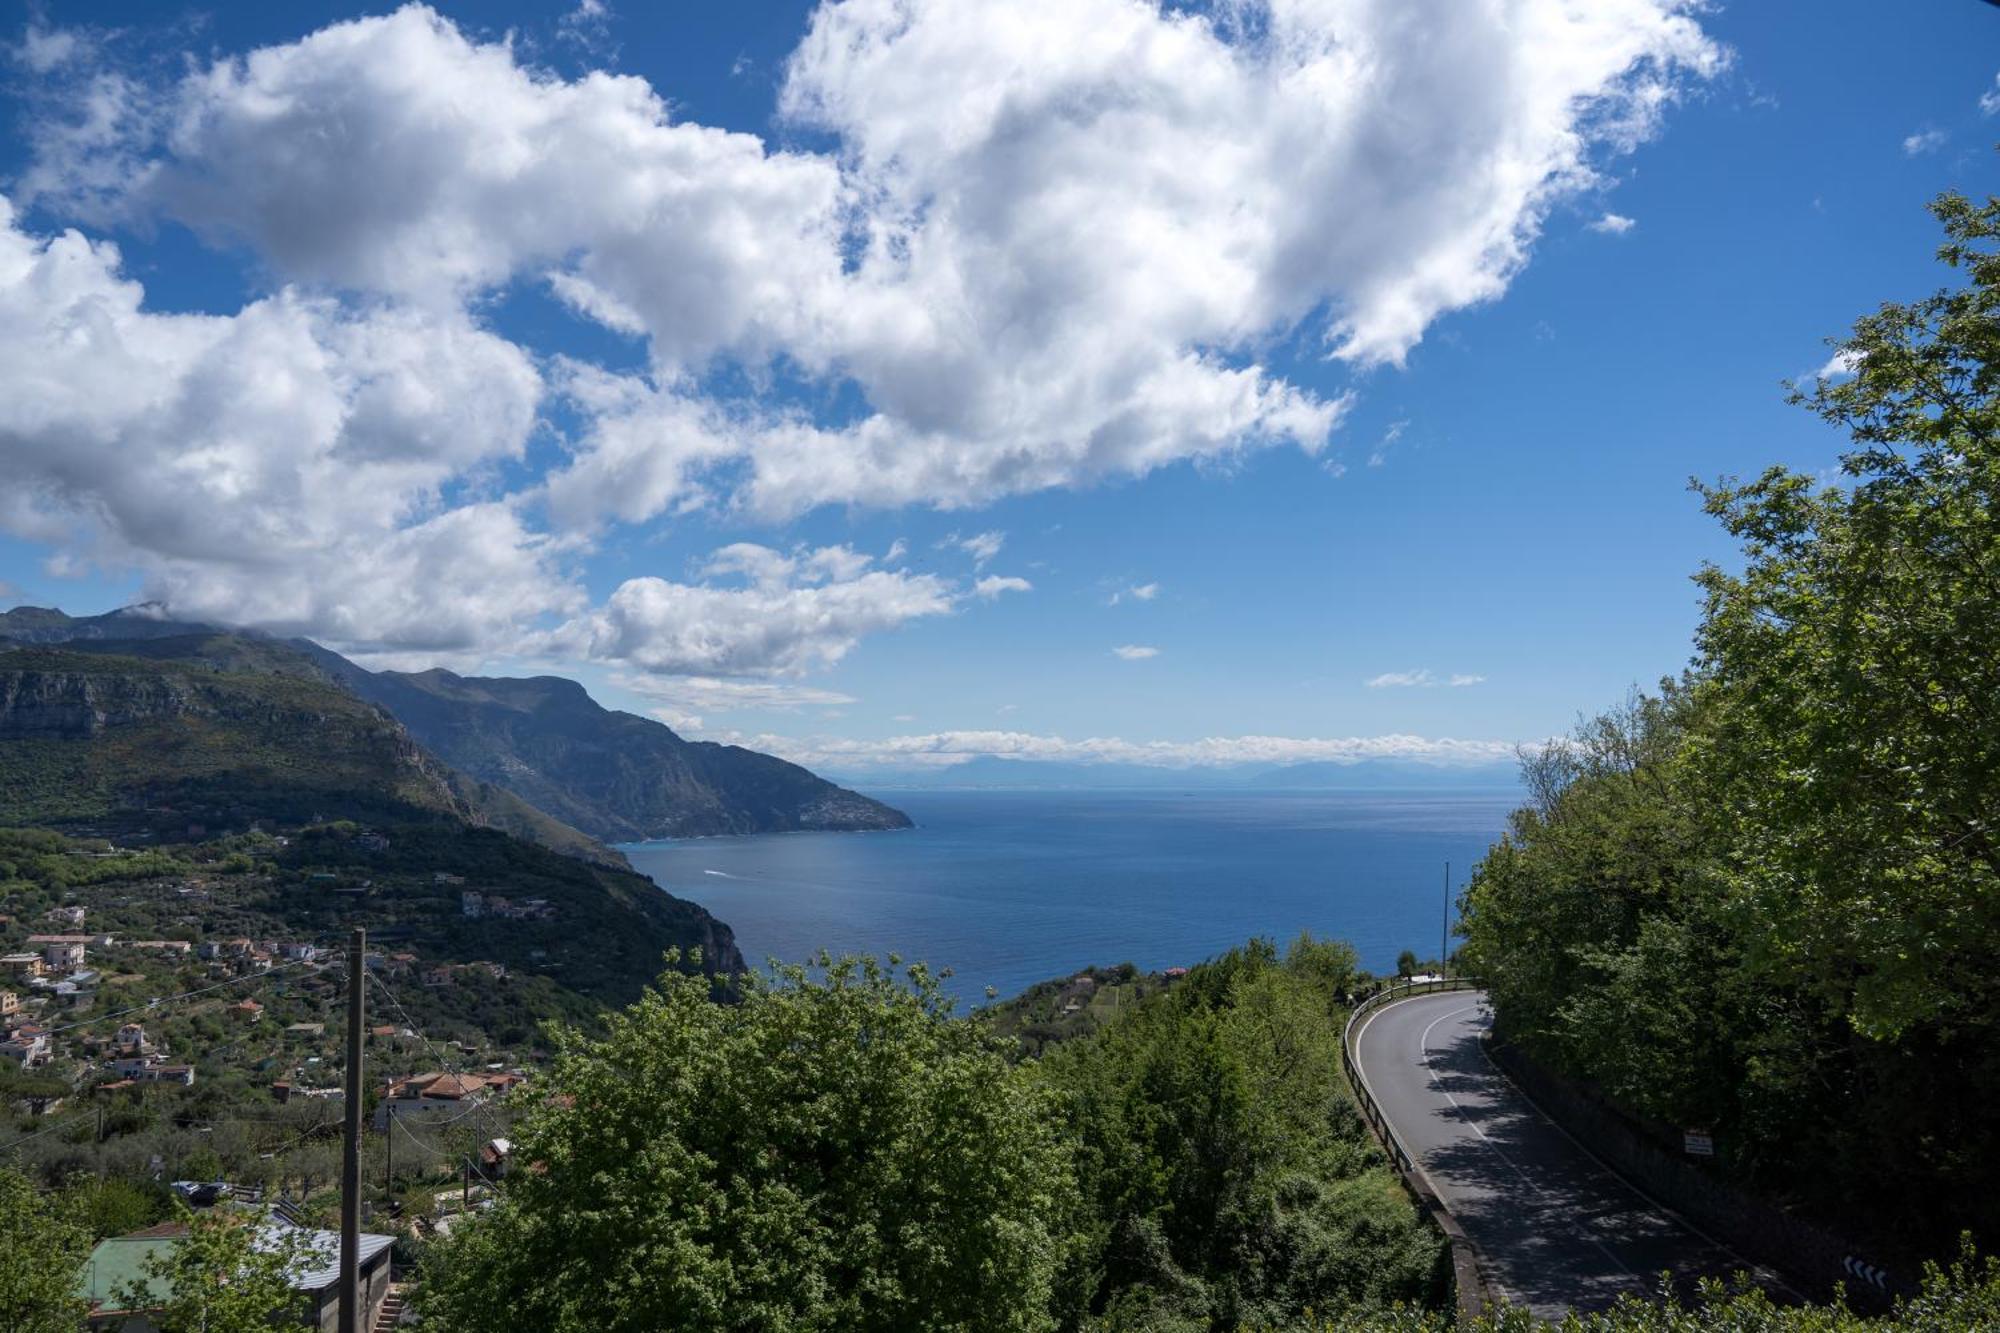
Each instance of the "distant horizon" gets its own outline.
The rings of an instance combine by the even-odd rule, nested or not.
[[[1931,197],[1990,188],[2000,106],[1990,4],[1764,3],[1273,5],[1267,10],[1095,0],[1036,6],[786,0],[734,9],[539,0],[297,8],[80,1],[19,9],[0,31],[0,440],[0,598],[90,614],[133,603],[317,642],[367,667],[566,676],[603,703],[711,739],[852,773],[982,754],[1096,763],[1251,765],[1387,756],[1484,764],[1686,666],[1701,605],[1693,574],[1740,557],[1686,484],[1781,466],[1827,476],[1847,442],[1784,391],[1851,373],[1837,350],[1859,312],[1936,282]]]
[[[862,769],[824,764],[818,754],[797,749],[783,736],[733,737],[721,742],[775,753],[849,786],[882,785],[878,774],[896,778],[887,790],[933,789],[941,784],[923,779],[996,762],[1024,772],[1039,768],[1070,769],[1079,774],[1130,773],[1135,786],[1179,784],[1180,775],[1201,774],[1209,785],[1232,786],[1239,777],[1288,769],[1393,767],[1409,776],[1470,775],[1513,769],[1515,744],[1487,742],[1426,742],[1414,737],[1356,737],[1321,740],[1273,737],[1203,738],[1183,748],[1133,747],[1095,737],[1076,740],[998,732],[895,738],[900,755],[922,761],[922,766],[897,768],[893,763]],[[150,625],[244,634],[283,641],[295,637],[325,648],[306,636],[281,636],[255,627],[175,620],[154,605],[120,607],[93,617],[73,617],[59,607],[21,604],[0,610],[0,618],[22,611],[46,612],[73,620],[105,620],[127,616]],[[491,672],[483,678],[564,680],[581,687],[599,706],[615,709],[585,682],[553,665],[513,672]],[[1177,760],[1176,755],[1227,753],[1233,745],[1263,754],[1237,760]],[[1109,783],[1079,779],[1068,783],[1048,781],[1023,785],[1024,790],[1066,786],[1106,788]],[[482,679],[441,666],[424,667],[411,663],[397,669],[416,675],[439,670],[463,679]],[[668,725],[663,719],[643,713],[630,714]],[[1025,748],[1025,753],[980,746]],[[1308,756],[1284,759],[1286,750]],[[1059,751],[1076,757],[1048,758]]]

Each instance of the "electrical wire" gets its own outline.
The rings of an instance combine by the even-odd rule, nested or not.
[[[139,1013],[153,1012],[167,1004],[246,982],[265,979],[289,969],[308,966],[311,960],[296,960],[263,970],[166,997],[156,997],[143,1005],[104,1014],[43,1030],[44,1035],[52,1036],[79,1028]]]
[[[455,1062],[447,1060],[412,1018],[386,982],[371,971],[368,976],[403,1020],[405,1027],[419,1039],[437,1062],[453,1075],[463,1078],[466,1071],[459,1068]],[[492,1109],[487,1101],[474,1102],[472,1109],[453,1117],[439,1126],[454,1124],[476,1112],[486,1115],[488,1126],[498,1134],[504,1134],[507,1128],[492,1118]],[[397,1118],[391,1113],[391,1120]]]

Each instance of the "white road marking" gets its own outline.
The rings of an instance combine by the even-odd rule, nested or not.
[[[1750,1261],[1731,1246],[1693,1223],[1607,1163],[1565,1127],[1551,1117],[1530,1097],[1517,1086],[1495,1062],[1482,1043],[1480,1049],[1482,1058],[1495,1075],[1515,1091],[1540,1120],[1557,1130],[1597,1166],[1602,1174],[1627,1190],[1643,1202],[1682,1228],[1736,1261],[1744,1271],[1754,1275],[1760,1284],[1775,1288],[1803,1304],[1808,1299],[1775,1270]]]
[[[1533,1180],[1522,1166],[1516,1162],[1469,1116],[1461,1116],[1462,1120],[1494,1154],[1518,1176],[1532,1196],[1549,1211],[1567,1211],[1551,1205],[1547,1191]],[[1439,1016],[1425,1028],[1419,1039],[1419,1059],[1429,1075],[1430,1081],[1455,1109],[1462,1111],[1466,1108],[1443,1084],[1429,1058],[1430,1049],[1428,1044],[1431,1033],[1442,1022],[1478,1008],[1477,1004],[1467,1005]],[[1622,1261],[1591,1229],[1581,1218],[1572,1216],[1571,1220],[1577,1234],[1596,1248],[1616,1267],[1644,1289],[1646,1280]]]

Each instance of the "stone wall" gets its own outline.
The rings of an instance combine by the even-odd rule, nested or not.
[[[1645,1128],[1600,1097],[1543,1066],[1519,1046],[1494,1039],[1487,1044],[1490,1058],[1545,1115],[1621,1176],[1688,1223],[1752,1260],[1776,1270],[1807,1296],[1826,1300],[1841,1283],[1855,1306],[1885,1306],[1893,1296],[1913,1293],[1915,1287],[1905,1277],[1885,1271],[1841,1237],[1750,1195],[1690,1159],[1662,1146]]]

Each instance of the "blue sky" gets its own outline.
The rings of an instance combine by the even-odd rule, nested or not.
[[[1782,396],[1859,312],[1939,284],[1925,200],[1945,188],[1992,192],[2000,9],[1970,0],[1918,5],[1608,1],[1580,20],[1552,0],[1495,0],[1487,31],[1458,4],[1276,3],[1241,31],[1185,7],[858,1],[840,6],[13,7],[0,190],[11,202],[0,268],[0,599],[89,612],[156,597],[178,612],[310,634],[374,663],[575,674],[604,701],[853,773],[982,753],[1203,764],[1392,754],[1470,762],[1546,734],[1687,661],[1698,562],[1729,556],[1687,478],[1830,466],[1842,442]]]

